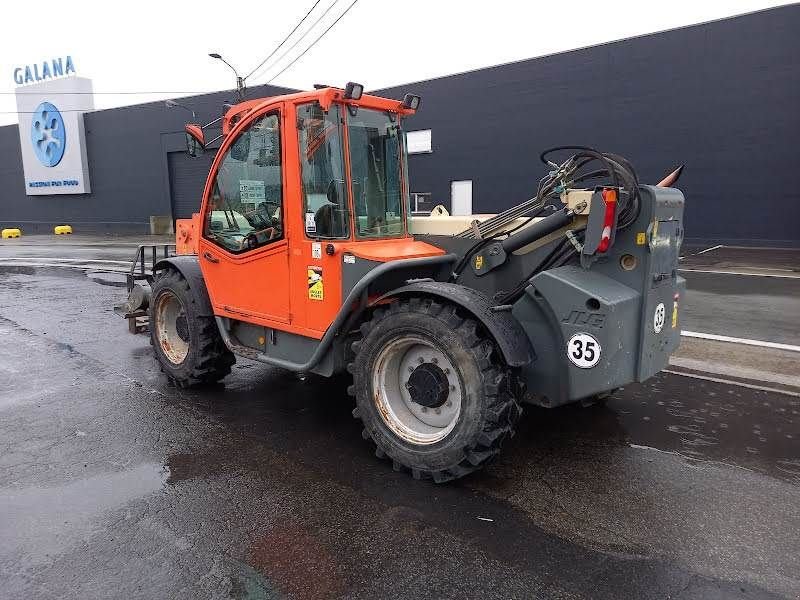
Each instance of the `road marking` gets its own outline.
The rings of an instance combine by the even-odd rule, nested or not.
[[[795,352],[800,352],[800,346],[773,342],[733,337],[721,335],[689,331],[682,331],[680,335],[688,337],[733,343],[784,350]]]
[[[698,374],[672,370],[673,369],[663,369],[662,372],[692,378],[719,383],[733,385],[750,389],[788,395],[795,397],[800,397],[800,392],[747,383],[734,380]]]
[[[724,246],[720,244],[703,250],[696,253],[696,255],[704,254],[704,253],[712,251],[724,247]]]
[[[679,256],[679,260],[683,260],[684,259],[688,256],[694,256],[702,254],[721,248],[725,247],[722,244],[707,248],[701,251],[684,256]]]
[[[15,266],[40,268],[44,267],[49,268],[58,268],[84,270],[96,272],[103,272],[124,274],[129,273],[130,269],[126,267],[115,268],[111,266],[103,268],[98,266],[83,264],[44,263],[42,262],[23,262],[21,263],[17,263]],[[0,261],[0,267],[5,266],[11,267],[15,265],[4,265]]]
[[[0,263],[7,261],[56,261],[59,263],[82,263],[80,264],[91,263],[116,264],[130,265],[132,261],[96,259],[77,259],[63,258],[41,257],[0,257]]]
[[[788,274],[766,273],[758,273],[735,271],[709,270],[702,269],[680,268],[678,272],[692,272],[716,274],[748,276],[767,277],[772,277],[794,279],[800,279],[800,274],[794,274],[790,275]]]

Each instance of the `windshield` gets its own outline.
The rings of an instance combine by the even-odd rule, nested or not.
[[[402,149],[400,142],[401,133],[398,118],[386,112],[360,108],[355,115],[348,115],[348,128],[351,163],[352,194],[355,208],[355,227],[357,237],[388,237],[403,235],[403,187],[401,179]]]

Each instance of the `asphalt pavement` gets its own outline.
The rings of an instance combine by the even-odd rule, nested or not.
[[[670,373],[616,392],[605,408],[527,409],[517,432],[497,461],[482,472],[446,486],[415,481],[374,456],[351,413],[344,382],[297,376],[240,359],[224,384],[198,392],[169,388],[152,358],[147,338],[128,334],[125,323],[111,311],[125,291],[80,270],[19,265],[5,244],[0,245],[0,540],[0,598],[683,598],[800,598],[800,396]],[[88,247],[75,238],[43,253],[44,257],[121,260],[121,248]],[[712,281],[704,289],[710,304],[730,296]],[[69,253],[74,243],[83,255]]]

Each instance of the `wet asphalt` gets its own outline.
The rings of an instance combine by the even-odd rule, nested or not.
[[[527,409],[517,431],[497,461],[481,473],[445,486],[415,481],[375,457],[353,418],[344,382],[296,376],[240,359],[224,384],[201,391],[176,390],[165,383],[151,355],[147,337],[127,334],[125,323],[111,311],[125,291],[90,279],[82,271],[5,267],[0,278],[0,598],[798,598],[800,588],[800,397],[667,374],[617,392],[605,408]]]

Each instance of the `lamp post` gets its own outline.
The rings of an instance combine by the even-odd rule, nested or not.
[[[229,67],[234,73],[236,77],[237,87],[236,86],[238,99],[240,101],[244,100],[246,88],[245,87],[245,82],[244,78],[240,76],[234,67],[228,62],[218,53],[209,53],[209,57],[219,60]]]
[[[196,115],[194,110],[189,107],[174,100],[170,99],[165,101],[165,106],[169,108],[173,108],[177,107],[188,111],[192,114],[193,120],[197,121],[196,120]]]

